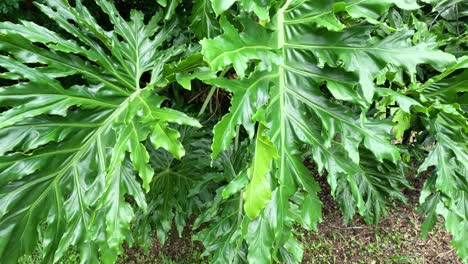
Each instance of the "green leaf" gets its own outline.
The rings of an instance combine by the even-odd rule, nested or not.
[[[232,104],[230,109],[230,113],[226,114],[218,124],[214,128],[214,141],[212,147],[212,157],[216,158],[222,151],[227,149],[231,141],[236,135],[236,126],[242,124],[249,135],[250,139],[254,137],[255,131],[255,123],[252,119],[252,116],[261,105],[265,104],[268,98],[268,92],[260,88],[269,85],[276,74],[267,75],[265,74],[254,74],[251,78],[240,81],[236,80],[229,80],[221,78],[204,80],[205,82],[215,86],[222,87],[233,93],[233,96],[231,100]]]
[[[430,102],[439,101],[445,104],[460,104],[464,111],[468,110],[468,104],[465,93],[468,92],[468,57],[466,57],[459,58],[456,64],[443,73],[429,80],[418,89],[422,89],[422,100]],[[450,76],[455,70],[462,70],[462,72],[454,76]]]
[[[363,1],[347,0],[343,1],[327,0],[323,0],[312,3],[296,3],[293,1],[289,1],[291,6],[300,7],[301,12],[294,13],[283,21],[287,24],[295,24],[312,23],[320,27],[324,27],[332,31],[340,31],[344,29],[346,25],[342,24],[336,14],[337,12],[344,11],[354,18],[364,18],[373,23],[377,23],[377,19],[394,4],[403,9],[416,9],[419,7],[415,0],[404,1],[400,0],[387,0],[381,1],[377,0]]]
[[[173,16],[175,13],[176,9],[179,5],[182,2],[179,0],[156,0],[157,3],[165,8],[165,12],[166,12],[164,19],[166,20],[170,20]]]
[[[249,224],[247,232],[246,240],[249,246],[248,261],[250,263],[273,263],[273,260],[271,250],[273,248],[274,238],[274,234],[270,225],[271,217],[269,220],[269,210],[275,210],[273,209],[267,208],[264,215],[255,219]],[[272,205],[269,206],[272,207]]]
[[[236,28],[223,18],[221,24],[224,34],[213,39],[202,41],[202,54],[214,72],[232,66],[238,75],[240,80],[210,79],[203,81],[223,88],[233,94],[230,111],[214,129],[213,157],[227,148],[235,134],[234,129],[239,124],[245,127],[251,138],[256,121],[267,126],[266,136],[277,150],[279,157],[273,164],[270,174],[276,194],[274,211],[276,222],[268,225],[258,218],[251,220],[261,232],[273,232],[275,239],[275,249],[283,248],[290,240],[294,221],[312,230],[321,219],[321,214],[310,211],[303,212],[302,217],[291,218],[290,214],[291,208],[322,208],[316,193],[320,190],[303,163],[302,151],[304,144],[311,149],[310,155],[321,173],[326,170],[333,194],[340,201],[348,219],[352,217],[355,207],[370,222],[377,222],[391,199],[405,200],[401,189],[408,186],[399,163],[399,149],[391,143],[392,123],[370,117],[367,112],[375,97],[376,89],[375,79],[387,71],[401,71],[407,73],[411,80],[416,80],[416,67],[420,64],[428,64],[442,71],[455,60],[452,55],[436,50],[432,42],[412,44],[411,39],[413,32],[402,30],[383,37],[373,34],[375,26],[350,26],[337,33],[317,26],[316,15],[312,11],[321,5],[310,2],[287,1],[275,16],[275,21],[263,27],[252,21],[244,20]],[[393,4],[406,8],[416,8],[415,2],[395,1],[373,1],[369,4],[361,2],[322,5],[319,14],[332,13],[341,8],[353,16],[367,19],[372,23]],[[411,106],[421,106],[417,101],[390,91],[378,91],[382,95],[393,97],[408,112]],[[270,258],[265,245],[261,245],[252,254],[260,258]],[[300,251],[291,252],[280,255],[271,253],[275,261]]]
[[[147,211],[147,203],[142,187],[148,192],[154,173],[149,163],[149,155],[143,143],[150,137],[154,146],[164,148],[180,157],[185,153],[178,140],[178,132],[169,127],[169,123],[200,126],[197,121],[177,111],[160,107],[166,99],[155,92],[155,86],[166,83],[162,66],[183,50],[180,46],[164,49],[173,32],[171,26],[160,26],[160,17],[155,16],[145,25],[142,12],[132,11],[129,22],[123,19],[111,2],[104,0],[96,1],[114,26],[113,31],[106,31],[97,23],[80,1],[76,1],[73,8],[67,1],[53,0],[44,5],[38,4],[39,8],[59,25],[72,39],[67,39],[43,27],[30,22],[20,24],[0,23],[0,65],[5,71],[0,77],[16,81],[15,85],[0,88],[0,107],[9,109],[0,113],[1,138],[0,145],[0,263],[16,263],[20,256],[32,253],[38,243],[42,243],[45,262],[57,262],[72,245],[79,248],[82,262],[96,263],[98,259],[104,263],[112,263],[123,250],[121,245],[130,233],[130,226],[135,217],[134,207]],[[148,80],[142,77],[148,73]]]
[[[194,240],[202,241],[205,251],[202,256],[210,256],[210,263],[245,263],[247,259],[246,253],[247,249],[244,240],[243,230],[248,226],[250,219],[242,215],[242,203],[239,195],[223,200],[220,189],[208,208],[198,217],[194,228],[196,228],[202,223],[207,223],[207,227],[201,231],[194,235]]]
[[[271,198],[272,193],[270,184],[267,176],[271,169],[271,164],[274,159],[278,158],[275,147],[264,134],[265,128],[262,124],[258,129],[254,155],[251,167],[247,171],[250,181],[250,182],[247,186],[244,196],[245,201],[244,208],[247,216],[252,219],[257,217],[260,212]]]
[[[380,88],[376,91],[379,96],[385,96],[390,97],[392,101],[396,101],[403,112],[404,111],[406,113],[410,113],[411,112],[410,108],[412,107],[416,107],[423,108],[422,104],[420,104],[417,100],[410,98],[412,97],[405,96],[398,92],[394,91],[390,89],[384,89]]]
[[[231,7],[237,2],[239,2],[245,11],[250,12],[254,12],[258,16],[260,20],[265,22],[270,20],[269,11],[270,7],[277,1],[254,0],[211,0],[212,4],[214,10],[217,15],[221,15]]]
[[[424,84],[417,88],[422,102],[429,107],[431,113],[423,119],[430,136],[425,140],[431,143],[432,147],[429,154],[419,169],[419,173],[425,171],[430,167],[435,167],[433,172],[424,185],[420,198],[421,210],[426,213],[426,220],[423,227],[423,238],[433,228],[438,214],[444,216],[446,229],[452,234],[452,245],[457,249],[457,253],[463,261],[468,261],[468,248],[464,242],[468,234],[468,212],[467,208],[468,200],[468,185],[466,179],[468,168],[468,120],[465,112],[461,107],[464,99],[463,93],[466,89],[466,57],[462,57],[451,67],[441,74],[430,79]]]
[[[406,203],[406,198],[402,191],[405,189],[411,189],[410,185],[405,176],[405,166],[400,162],[396,164],[388,163],[379,163],[368,150],[361,150],[361,160],[360,165],[363,171],[364,172],[355,177],[356,182],[365,204],[365,210],[364,219],[369,223],[373,223],[377,224],[380,218],[387,215],[386,208],[396,201]]]
[[[183,158],[179,159],[166,150],[161,149],[159,150],[153,148],[149,141],[146,146],[150,153],[150,158],[151,166],[156,172],[154,178],[151,183],[151,192],[147,194],[148,206],[148,211],[139,210],[137,213],[136,238],[146,249],[152,245],[151,238],[148,245],[145,241],[146,233],[150,230],[155,229],[159,242],[164,243],[168,237],[168,233],[172,228],[174,221],[180,236],[186,224],[194,213],[200,213],[202,205],[214,197],[210,194],[219,186],[215,183],[222,179],[222,175],[218,163],[211,167],[210,150],[211,132],[207,129],[197,129],[190,127],[180,127],[181,142],[188,153]]]
[[[197,38],[200,39],[207,38],[211,38],[217,35],[219,31],[219,24],[214,15],[214,13],[211,5],[210,0],[198,0],[194,1],[194,5],[190,19],[191,23],[191,26],[193,29]]]
[[[237,0],[211,0],[212,4],[214,10],[217,15],[221,14],[232,6],[236,1]]]
[[[195,230],[199,228],[202,223],[207,227],[195,234],[194,239],[202,242],[205,249],[203,256],[211,255],[210,259],[210,263],[245,263],[247,260],[247,246],[245,242],[246,231],[250,222],[250,218],[245,216],[243,208],[244,204],[243,193],[248,182],[248,178],[246,173],[249,155],[248,154],[247,144],[241,143],[237,150],[232,147],[227,151],[221,153],[217,161],[224,170],[224,177],[228,180],[229,184],[221,187],[216,191],[216,196],[211,201],[207,202],[207,206],[198,217],[195,222],[193,228]]]
[[[261,60],[261,64],[270,69],[272,64],[280,61],[276,51],[276,39],[275,34],[272,34],[256,23],[252,23],[245,27],[246,32],[239,33],[237,29],[229,23],[225,17],[222,17],[220,21],[224,34],[213,39],[205,39],[201,41],[203,48],[204,59],[209,63],[213,71],[218,71],[232,64],[240,78],[244,78],[248,61],[256,59]]]
[[[423,239],[427,239],[427,236],[429,232],[437,223],[437,211],[436,213],[437,206],[440,202],[440,193],[436,193],[424,201],[424,202],[421,206],[421,211],[426,212],[426,218],[424,222],[423,223],[421,232],[422,234]]]
[[[276,1],[256,0],[241,0],[242,6],[246,11],[255,13],[258,17],[260,19],[260,23],[264,23],[270,20],[270,16],[269,12],[270,8],[275,2]]]
[[[445,208],[445,212],[436,211],[443,215],[446,221],[445,225],[447,229],[453,236],[452,243],[457,250],[458,255],[465,260],[468,256],[467,248],[464,241],[468,232],[468,217],[466,206],[468,203],[466,176],[468,165],[468,141],[467,137],[468,127],[466,118],[461,120],[456,116],[440,113],[435,119],[430,121],[430,131],[433,133],[436,144],[425,161],[419,169],[420,172],[424,171],[431,166],[437,167],[433,176],[434,180],[426,182],[420,200],[423,205],[423,210],[429,213],[428,218],[423,235],[433,227],[433,220],[431,220],[434,209],[437,206]],[[432,202],[429,194],[440,191],[443,195],[438,203]]]
[[[404,132],[410,128],[411,126],[411,122],[412,118],[410,113],[407,113],[403,111],[399,110],[394,116],[395,117],[391,120],[396,123],[397,123],[394,128],[395,137],[398,141],[403,139]]]

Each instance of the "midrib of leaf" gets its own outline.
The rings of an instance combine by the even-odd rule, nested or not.
[[[280,117],[281,118],[280,125],[280,130],[281,162],[280,175],[284,175],[284,166],[285,158],[284,160],[285,150],[285,116],[284,118],[285,110],[285,90],[286,88],[284,76],[285,72],[282,62],[278,67],[279,81],[278,86],[279,84]],[[285,51],[283,48],[285,44],[284,19],[284,13],[292,1],[293,0],[288,0],[278,13],[277,20],[278,29],[278,33],[277,48],[281,50],[283,59],[286,56]]]
[[[286,139],[285,138],[286,134],[285,127],[285,96],[285,82],[284,75],[285,71],[282,62],[278,67],[279,81],[278,86],[279,84],[280,116],[281,120],[280,121],[280,170],[279,181],[280,185],[285,184],[284,180],[286,175],[285,174],[286,151],[285,146]],[[283,59],[285,56],[285,49],[283,49],[285,43],[284,20],[284,13],[287,8],[291,4],[292,0],[287,0],[284,6],[279,10],[277,18],[278,32],[277,48],[281,50]],[[277,226],[277,230],[276,234],[281,234],[283,233],[285,217],[277,217],[279,222]],[[279,192],[280,197],[284,196],[283,192],[283,188],[279,187],[277,191]],[[283,199],[278,199],[279,208],[284,208],[284,205],[282,203]],[[276,141],[276,138],[271,138],[272,142]],[[278,212],[281,214],[284,212]]]
[[[84,210],[85,206],[83,202],[81,186],[79,185],[78,172],[77,168],[75,165],[73,172],[75,180],[75,190],[77,190],[78,194],[78,198],[80,206],[80,212],[85,226],[88,226],[88,220],[86,219]]]
[[[110,108],[114,108],[118,107],[118,105],[104,102],[97,100],[95,100],[88,98],[70,95],[68,94],[47,94],[44,93],[39,95],[47,95],[47,96],[60,98],[63,97],[66,99],[71,98],[76,99],[80,101],[85,101],[92,102],[93,105],[100,106]],[[9,98],[17,98],[21,99],[24,98],[24,95],[8,95]],[[33,94],[28,94],[29,96]]]
[[[141,44],[138,37],[138,34],[136,34],[132,36],[135,42],[135,56],[136,60],[135,67],[135,86],[136,90],[139,90],[140,88],[139,80],[140,74],[140,68],[139,70],[140,64],[139,50]],[[134,28],[134,32],[138,32],[137,28]],[[138,26],[137,25],[136,21],[134,24],[134,27]]]
[[[121,206],[117,206],[116,212],[114,214],[115,217],[113,217],[112,222],[112,227],[109,227],[108,223],[108,219],[106,217],[106,231],[109,232],[109,230],[118,230],[118,228],[117,228],[119,224],[117,223],[121,220],[119,218],[120,214]],[[120,201],[121,194],[121,190],[120,186],[121,182],[118,180],[114,183],[118,185],[118,187],[114,189],[117,189],[118,191],[118,195],[116,196]]]

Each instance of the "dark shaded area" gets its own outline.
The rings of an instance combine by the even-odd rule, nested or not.
[[[153,238],[153,246],[147,254],[139,247],[132,247],[124,246],[125,250],[125,255],[121,257],[118,263],[123,264],[140,264],[163,263],[171,263],[171,261],[175,261],[178,263],[206,263],[207,261],[205,258],[201,257],[203,251],[203,247],[201,243],[197,241],[192,241],[191,238],[193,234],[191,223],[185,229],[181,238],[179,236],[174,225],[172,230],[169,234],[167,242],[163,245],[158,242],[154,233]]]

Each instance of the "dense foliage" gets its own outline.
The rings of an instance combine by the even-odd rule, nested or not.
[[[406,200],[403,190],[412,188],[405,177],[410,160],[420,160],[419,172],[428,176],[420,197],[420,211],[427,216],[421,235],[426,236],[442,215],[445,227],[453,236],[452,244],[462,260],[468,261],[468,97],[468,3],[458,0],[431,1],[401,0],[276,0],[213,0],[90,1],[47,0],[35,4],[56,26],[36,19],[0,23],[0,263],[15,263],[23,255],[39,250],[46,262],[57,262],[70,248],[79,249],[82,263],[114,263],[124,242],[150,248],[152,231],[163,244],[174,223],[180,234],[192,216],[196,217],[193,228],[211,263],[299,263],[302,258],[302,246],[295,235],[300,228],[315,230],[322,217],[321,190],[308,165],[312,164],[327,182],[347,222],[358,214],[370,224],[377,224],[388,208]]]

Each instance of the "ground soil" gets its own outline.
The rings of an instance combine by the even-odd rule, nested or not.
[[[450,247],[451,236],[443,227],[441,221],[425,241],[421,237],[421,226],[425,217],[417,213],[419,195],[426,175],[416,177],[412,176],[408,177],[414,190],[406,190],[407,204],[397,203],[389,212],[388,216],[384,217],[377,226],[368,226],[362,219],[357,218],[346,226],[336,204],[331,197],[328,186],[322,182],[321,186],[324,191],[321,198],[324,203],[324,219],[318,227],[318,232],[304,232],[305,251],[303,263],[427,263],[462,263],[458,258],[454,249]]]
[[[303,231],[299,236],[300,240],[304,242],[304,258],[303,263],[428,263],[462,263],[457,257],[454,249],[450,247],[451,236],[439,224],[424,242],[421,238],[421,225],[424,218],[416,212],[419,193],[425,176],[418,177],[409,177],[412,185],[416,189],[406,192],[408,199],[408,204],[397,204],[394,208],[389,210],[389,215],[382,219],[378,227],[366,225],[362,219],[357,218],[349,224],[345,225],[336,204],[329,194],[329,189],[324,182],[320,181],[323,189],[322,198],[324,205],[324,216],[318,232]],[[147,256],[138,248],[128,248],[120,263],[208,263],[207,259],[200,256],[203,249],[201,245],[192,241],[190,232],[186,231],[181,239],[173,231],[167,243],[163,246],[156,242]],[[192,230],[189,226],[186,230]]]

